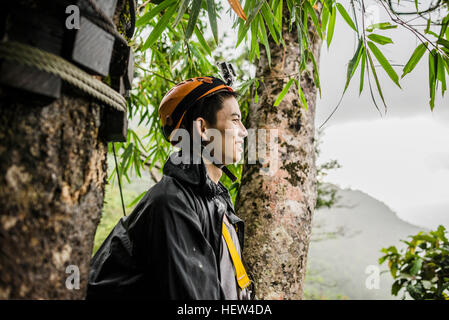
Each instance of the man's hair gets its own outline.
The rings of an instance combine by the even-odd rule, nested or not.
[[[207,96],[199,100],[193,105],[189,109],[184,117],[182,122],[181,127],[185,128],[189,133],[190,137],[194,136],[193,135],[193,121],[199,117],[203,118],[207,121],[210,126],[215,126],[217,121],[217,112],[223,108],[223,103],[227,98],[232,97],[236,98],[239,96],[239,92],[223,91],[217,93],[210,96]]]

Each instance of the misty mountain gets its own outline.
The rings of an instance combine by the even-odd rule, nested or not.
[[[337,194],[341,197],[336,207],[330,209],[324,208],[317,210],[313,218],[313,231],[308,256],[308,269],[306,277],[305,298],[310,299],[401,299],[402,293],[397,297],[391,295],[391,287],[393,280],[389,272],[381,272],[388,269],[386,264],[378,266],[378,259],[382,256],[381,249],[393,245],[402,248],[406,245],[399,240],[407,240],[408,235],[413,235],[421,231],[428,231],[427,229],[413,225],[400,219],[387,205],[361,191],[348,189],[339,189]],[[368,281],[368,288],[366,284],[368,277],[372,278],[379,271],[379,289],[374,288],[375,283]]]

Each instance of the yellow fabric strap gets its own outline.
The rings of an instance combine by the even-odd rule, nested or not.
[[[250,285],[250,280],[246,272],[239,255],[232,240],[231,236],[224,222],[223,223],[223,234],[235,268],[237,281],[239,286],[242,290]]]

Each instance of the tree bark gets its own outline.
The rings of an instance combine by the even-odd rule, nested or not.
[[[0,85],[0,295],[0,299],[83,299],[86,295],[88,275],[96,228],[100,220],[107,177],[107,145],[100,136],[102,114],[110,107],[98,105],[93,98],[63,83],[60,98],[48,103],[29,93]],[[119,0],[114,18],[116,24],[125,5],[125,1]]]
[[[106,163],[107,145],[98,139],[100,120],[100,106],[68,88],[61,98],[47,105],[35,105],[31,102],[23,103],[6,98],[4,92],[0,92],[0,206],[2,210],[0,216],[0,299],[84,299],[95,231],[100,219],[104,196],[104,186],[106,182]],[[75,271],[66,269],[71,264],[79,269],[79,290],[74,287],[76,279],[72,281],[72,289],[66,288],[66,281]]]
[[[308,110],[302,106],[296,86],[292,85],[279,106],[273,106],[275,100],[289,79],[289,75],[298,74],[300,62],[300,50],[298,42],[298,35],[295,25],[289,33],[287,19],[290,13],[284,3],[283,14],[283,38],[286,44],[285,49],[280,49],[270,36],[272,68],[269,68],[265,48],[260,47],[260,61],[257,68],[256,77],[265,79],[258,87],[259,102],[251,103],[246,127],[254,129],[277,129],[279,133],[275,146],[278,150],[279,169],[272,175],[266,174],[263,170],[268,168],[270,164],[244,164],[241,186],[236,201],[236,209],[245,222],[245,242],[244,257],[254,282],[257,299],[303,299],[303,294],[307,255],[311,233],[312,217],[316,202],[316,174],[314,141],[315,127],[314,123],[316,96],[316,86],[313,80],[313,62],[308,60],[306,69],[301,74],[300,81],[308,106]],[[309,17],[309,35],[311,42],[311,50],[318,64],[322,41],[313,27]],[[322,4],[317,2],[319,12]]]

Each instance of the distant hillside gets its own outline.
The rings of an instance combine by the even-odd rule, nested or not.
[[[426,229],[412,225],[398,218],[396,214],[383,203],[373,198],[362,191],[346,189],[337,191],[340,198],[339,207],[328,209],[321,209],[316,212],[313,219],[313,226],[312,239],[308,256],[308,270],[306,278],[305,297],[311,299],[398,299],[390,294],[393,281],[390,273],[381,273],[379,289],[368,289],[365,284],[367,278],[370,274],[364,272],[369,265],[378,266],[377,260],[382,255],[381,248],[393,245],[400,247],[406,245],[399,241]],[[380,270],[387,270],[386,266],[382,265]]]

